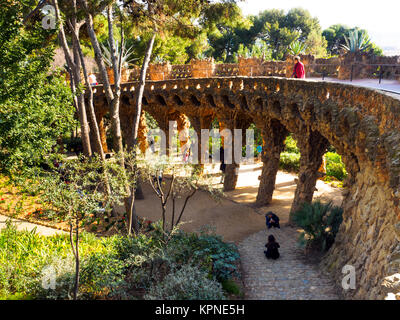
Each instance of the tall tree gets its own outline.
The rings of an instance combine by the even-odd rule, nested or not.
[[[80,89],[79,87],[82,81],[81,76],[81,60],[78,47],[79,45],[79,39],[73,38],[72,42],[73,44],[72,53],[71,53],[67,40],[62,17],[58,2],[58,0],[53,0],[53,4],[55,9],[56,18],[58,22],[59,32],[58,36],[60,44],[63,50],[70,73],[71,88],[73,92],[81,127],[81,134],[84,153],[87,156],[91,156],[92,152],[89,133],[89,124],[87,118],[84,93]],[[71,1],[72,11],[70,18],[70,24],[73,29],[72,32],[77,35],[82,25],[83,24],[78,22],[76,0]]]
[[[241,10],[236,3],[228,2],[210,4],[206,9],[200,22],[202,26],[207,33],[208,41],[210,45],[210,48],[207,53],[212,56],[218,61],[227,62],[235,62],[237,53],[241,47],[249,47],[253,40],[249,31],[251,25],[251,21],[243,16]]]
[[[351,28],[345,25],[339,24],[335,24],[324,30],[322,34],[326,38],[327,42],[327,48],[328,52],[332,55],[336,55],[340,54],[343,50],[343,46],[346,45],[346,37],[348,37],[351,32],[357,31],[359,38],[363,33],[366,38],[370,39],[367,30],[356,27]],[[365,51],[379,56],[383,54],[382,49],[378,47],[375,43],[371,42],[369,48]]]
[[[183,0],[179,1],[163,0],[154,0],[141,1],[127,0],[124,4],[137,25],[141,25],[147,29],[151,36],[147,46],[141,69],[136,104],[136,115],[133,127],[131,143],[127,149],[135,154],[136,150],[139,124],[142,111],[142,102],[146,81],[146,76],[153,49],[156,36],[159,31],[167,32],[172,30],[179,31],[180,34],[189,33],[195,28],[190,22],[190,18],[200,14],[203,5],[208,2],[204,0]],[[135,185],[131,185],[130,197],[127,203],[130,208],[127,208],[128,218],[128,232],[131,232],[131,226],[135,227],[135,214],[134,210],[135,192]],[[136,167],[131,169],[136,171]]]
[[[283,59],[287,52],[289,45],[293,42],[297,40],[301,42],[305,42],[313,32],[319,35],[321,34],[321,29],[317,18],[313,18],[308,11],[300,8],[295,8],[290,10],[289,10],[287,14],[282,10],[273,9],[262,12],[257,16],[253,17],[253,26],[250,31],[254,35],[255,39],[260,38],[265,40],[268,44],[272,51],[272,55],[274,59]]]
[[[43,29],[41,23],[34,19],[27,19],[33,8],[25,2],[16,1],[0,0],[0,63],[0,159],[1,169],[7,173],[18,172],[26,167],[39,165],[52,150],[56,143],[57,138],[69,131],[74,126],[72,97],[59,75],[53,75],[50,70],[50,66],[54,52],[53,43],[57,35],[56,31]]]

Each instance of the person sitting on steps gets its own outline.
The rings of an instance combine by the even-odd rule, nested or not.
[[[265,246],[267,249],[264,253],[267,259],[271,259],[275,260],[279,258],[280,256],[278,249],[280,247],[279,243],[277,243],[273,235],[269,235],[268,239],[268,243]]]

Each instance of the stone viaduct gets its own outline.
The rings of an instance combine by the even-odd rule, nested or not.
[[[291,132],[297,140],[301,155],[299,176],[292,211],[304,202],[311,202],[323,155],[329,145],[333,145],[342,157],[349,174],[344,187],[344,219],[335,243],[323,261],[324,269],[333,274],[339,286],[343,277],[342,269],[346,264],[356,267],[357,290],[348,290],[345,295],[352,298],[382,298],[384,294],[382,283],[383,278],[400,270],[399,222],[400,216],[400,100],[396,97],[379,91],[342,84],[259,76],[253,77],[234,76],[230,77],[192,78],[152,81],[147,82],[143,100],[143,108],[156,119],[161,129],[168,131],[168,120],[178,120],[178,129],[187,126],[187,118],[198,133],[202,129],[208,129],[215,118],[225,127],[231,129],[246,129],[253,122],[262,132],[264,143],[262,157],[263,167],[256,204],[267,205],[272,199],[280,157],[286,136]],[[120,114],[124,138],[129,139],[135,112],[135,99],[138,82],[122,83],[121,107]],[[94,100],[98,122],[102,128],[102,119],[109,109],[101,86],[96,86]],[[232,164],[227,167],[227,176],[224,186],[226,190],[234,190],[237,178],[236,174],[239,164]]]

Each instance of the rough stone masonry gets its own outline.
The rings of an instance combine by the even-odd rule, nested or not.
[[[396,97],[376,90],[335,83],[318,82],[271,77],[230,76],[232,77],[191,78],[168,80],[148,81],[143,98],[144,109],[156,119],[160,127],[168,134],[168,120],[179,120],[181,129],[188,125],[187,118],[198,133],[202,129],[209,129],[213,119],[217,119],[227,129],[246,129],[253,122],[262,131],[264,142],[262,158],[263,168],[257,200],[258,205],[266,205],[272,200],[279,159],[285,137],[291,132],[297,140],[301,153],[299,180],[292,208],[292,212],[301,204],[312,200],[322,156],[329,144],[333,145],[342,157],[349,175],[345,182],[344,197],[344,218],[336,242],[327,254],[322,264],[325,270],[331,273],[339,286],[343,277],[342,268],[346,265],[353,265],[356,269],[356,289],[342,292],[347,298],[360,299],[382,299],[390,292],[399,291],[399,281],[390,282],[386,278],[400,272],[399,222],[400,218],[400,100]],[[135,114],[135,98],[138,82],[122,83],[121,122],[124,138],[129,139]],[[102,86],[96,86],[95,103],[97,118],[100,124],[108,109]],[[224,183],[225,190],[233,190],[236,184],[238,163],[227,166],[227,176]]]

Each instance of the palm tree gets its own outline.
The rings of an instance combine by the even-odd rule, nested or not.
[[[342,45],[342,48],[347,52],[357,53],[358,52],[362,52],[370,48],[371,46],[371,42],[368,36],[364,31],[360,31],[356,29],[357,30],[350,31],[348,36],[344,35],[344,38],[346,42],[346,45]]]

